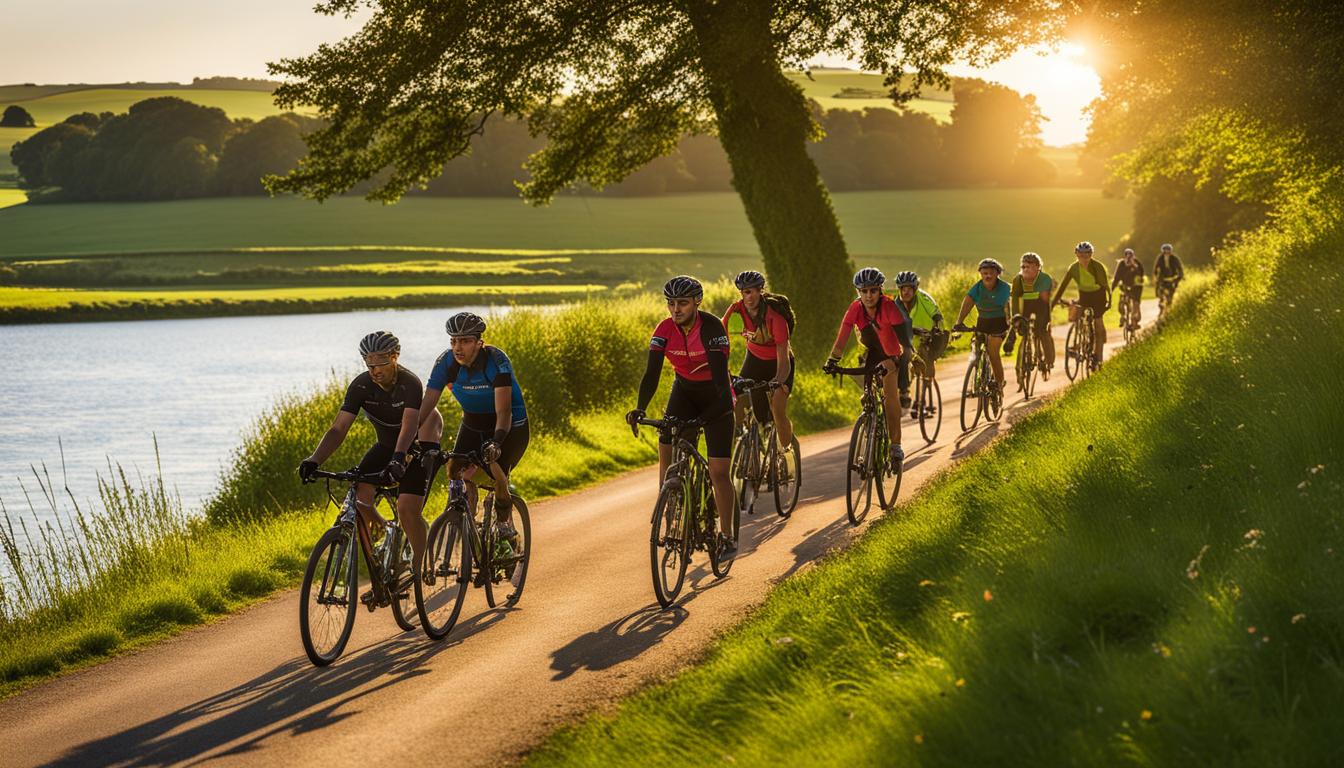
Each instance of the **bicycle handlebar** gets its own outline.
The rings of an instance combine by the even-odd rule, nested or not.
[[[762,381],[738,377],[733,384],[733,388],[736,393],[740,395],[763,389],[774,390],[784,386],[780,383],[773,380]]]
[[[875,366],[871,369],[866,367],[855,367],[851,368],[838,366],[833,366],[828,368],[823,367],[823,372],[833,376],[846,375],[866,375],[871,373],[880,378],[887,373],[881,366]]]
[[[357,467],[334,473],[318,469],[313,471],[308,478],[302,481],[305,484],[312,483],[319,479],[327,479],[348,482],[358,482],[375,485],[386,488],[395,487],[397,483],[386,483],[382,472],[370,473],[360,473]]]

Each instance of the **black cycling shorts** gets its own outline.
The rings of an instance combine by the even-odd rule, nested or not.
[[[497,462],[506,475],[516,467],[524,454],[530,441],[530,425],[526,420],[521,423],[512,425],[502,445],[500,457]],[[464,423],[459,427],[453,449],[457,453],[479,453],[485,443],[493,439],[494,430],[484,431],[471,428]]]
[[[1004,336],[1008,331],[1008,322],[1006,317],[985,317],[981,316],[977,320],[975,331],[993,336]]]
[[[674,380],[665,411],[665,417],[669,416],[683,421],[697,418],[714,405],[716,400],[721,396],[714,382],[691,382],[679,377]],[[707,457],[712,458],[729,458],[731,454],[734,421],[731,409],[704,427]],[[660,442],[671,445],[672,439],[670,435],[660,434]]]
[[[777,360],[769,360],[758,358],[748,350],[739,374],[742,377],[762,382],[772,380],[777,372]],[[752,406],[757,421],[763,424],[770,422],[772,417],[769,405],[771,393],[767,390],[756,390],[751,393]],[[790,369],[785,385],[791,393],[793,388],[796,369],[796,362],[791,353],[790,358]]]
[[[418,446],[413,444],[412,449],[408,451],[406,472],[398,484],[398,493],[406,493],[423,496],[427,494],[431,478],[426,472],[419,458]],[[381,472],[393,458],[394,446],[379,442],[373,445],[359,462],[358,469],[361,473],[368,474]]]
[[[1045,332],[1049,325],[1051,316],[1050,307],[1044,300],[1038,299],[1034,300],[1024,300],[1022,304],[1022,315],[1024,322],[1034,313],[1036,317],[1036,330],[1038,334]]]
[[[1080,292],[1078,302],[1083,307],[1093,309],[1095,315],[1099,317],[1106,311],[1106,305],[1108,297],[1108,291],[1102,289],[1097,291],[1087,292]]]

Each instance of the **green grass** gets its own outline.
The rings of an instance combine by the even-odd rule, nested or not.
[[[789,79],[801,86],[806,97],[817,100],[824,109],[846,109],[859,111],[867,108],[894,109],[892,101],[884,96],[873,98],[835,98],[845,88],[854,88],[875,92],[884,92],[883,75],[843,70],[814,70],[810,79],[801,72],[786,73]],[[926,98],[913,99],[907,106],[908,110],[930,114],[942,123],[950,122],[953,103],[949,92],[934,91]]]
[[[1217,282],[1185,296],[1158,335],[1114,357],[1101,372],[1023,422],[987,452],[967,460],[878,524],[848,552],[781,585],[754,616],[715,645],[702,664],[552,738],[531,760],[536,765],[702,764],[1085,765],[1206,763],[1216,765],[1337,764],[1341,757],[1337,715],[1344,706],[1344,567],[1343,409],[1338,404],[1344,319],[1337,301],[1344,284],[1337,259],[1344,238],[1337,215],[1331,228],[1260,233],[1223,257]]]
[[[43,127],[60,122],[73,114],[84,112],[101,113],[107,111],[124,114],[133,104],[146,99],[171,96],[208,107],[222,108],[230,118],[248,118],[256,120],[281,112],[273,102],[270,94],[258,91],[194,89],[164,89],[150,90],[111,88],[101,88],[64,92],[21,101],[9,102],[27,109],[38,125]]]

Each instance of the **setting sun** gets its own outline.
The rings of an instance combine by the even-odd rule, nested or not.
[[[987,68],[975,69],[968,67],[953,68],[954,75],[979,77],[1002,83],[1024,94],[1033,94],[1046,120],[1041,127],[1044,144],[1058,146],[1076,143],[1085,140],[1090,117],[1084,110],[1100,93],[1100,78],[1087,57],[1087,51],[1081,44],[1066,42],[1056,47],[1041,47],[1022,51]]]

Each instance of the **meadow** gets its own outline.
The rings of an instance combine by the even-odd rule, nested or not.
[[[18,206],[0,210],[0,268],[9,287],[0,292],[0,317],[12,322],[111,317],[178,316],[201,313],[200,303],[213,294],[215,314],[254,313],[258,305],[274,301],[294,312],[309,288],[326,291],[310,309],[367,307],[368,296],[400,287],[387,306],[430,306],[435,292],[451,305],[453,293],[446,286],[532,286],[509,296],[518,301],[553,301],[557,292],[581,293],[592,288],[636,290],[682,271],[713,280],[761,263],[738,197],[729,193],[650,198],[561,197],[548,207],[533,208],[511,199],[410,197],[391,207],[343,197],[320,204],[300,200],[234,198],[157,203]],[[832,197],[854,260],[892,273],[907,268],[927,271],[946,263],[971,264],[988,255],[1009,263],[1028,248],[1042,253],[1049,268],[1071,258],[1071,246],[1084,237],[1104,246],[1116,242],[1129,226],[1130,203],[1104,198],[1095,190],[1039,189],[1031,190],[937,190],[843,193]],[[553,293],[534,293],[545,284]]]
[[[1193,287],[1154,336],[1108,361],[1101,371],[1013,427],[993,448],[960,464],[878,523],[847,552],[780,585],[756,614],[716,644],[701,665],[556,735],[529,762],[535,765],[702,765],[709,761],[754,765],[950,765],[1181,764],[1243,765],[1334,764],[1339,761],[1338,713],[1344,705],[1344,620],[1337,597],[1344,588],[1341,463],[1344,416],[1335,397],[1344,368],[1336,349],[1344,324],[1337,298],[1344,285],[1335,257],[1344,243],[1338,212],[1251,235],[1219,259],[1217,281]],[[1257,289],[1267,280],[1277,287],[1273,296]]]

